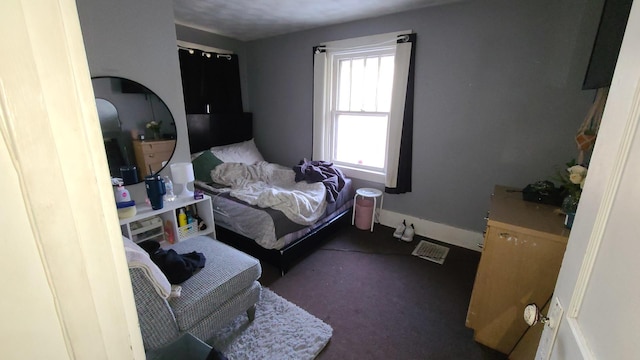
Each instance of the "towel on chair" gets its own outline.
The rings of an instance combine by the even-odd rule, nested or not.
[[[145,274],[152,284],[157,293],[165,299],[171,295],[172,289],[170,282],[165,275],[155,263],[151,259],[148,253],[128,238],[123,236],[123,239],[128,266],[131,268],[140,268]]]

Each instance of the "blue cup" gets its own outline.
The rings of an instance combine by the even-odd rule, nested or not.
[[[163,197],[166,193],[165,185],[163,179],[158,175],[150,175],[145,177],[145,185],[148,197],[151,203],[152,209],[157,210],[163,208]]]
[[[130,165],[125,166],[121,166],[120,169],[120,174],[122,179],[125,186],[127,185],[131,185],[136,184],[140,181],[138,181],[138,176],[137,167],[134,165]]]

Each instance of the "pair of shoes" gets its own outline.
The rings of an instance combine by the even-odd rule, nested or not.
[[[407,242],[411,242],[413,239],[415,232],[415,230],[413,224],[412,224],[407,227],[405,219],[401,224],[396,227],[396,229],[393,234],[394,237],[402,240]]]
[[[408,242],[410,242],[412,241],[415,234],[415,230],[413,224],[410,225],[410,226],[406,228],[401,238],[401,240]]]
[[[399,239],[402,238],[406,228],[406,222],[404,219],[403,222],[399,225],[396,228],[396,229],[393,234],[394,237]]]

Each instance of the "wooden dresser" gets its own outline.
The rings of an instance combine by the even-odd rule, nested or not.
[[[162,163],[170,159],[174,150],[176,140],[159,140],[147,141],[133,140],[133,146],[140,180],[143,180],[145,176],[150,175],[149,168],[155,173],[159,171],[162,167]]]
[[[492,195],[483,249],[474,285],[465,325],[474,330],[474,338],[478,342],[506,354],[510,353],[528,328],[523,319],[523,310],[527,304],[536,303],[541,309],[552,295],[564,254],[569,234],[569,230],[564,227],[564,216],[555,213],[556,207],[523,201],[521,191],[504,186],[496,186]],[[536,340],[527,335],[527,341],[539,342],[539,333]]]

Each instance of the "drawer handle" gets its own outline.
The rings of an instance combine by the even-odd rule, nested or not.
[[[484,244],[482,243],[478,243],[476,244],[478,248],[482,249],[484,248]]]
[[[501,232],[499,235],[500,238],[505,238],[510,237],[510,234],[506,232]]]
[[[148,154],[149,157],[152,158],[154,157],[154,154]]]

